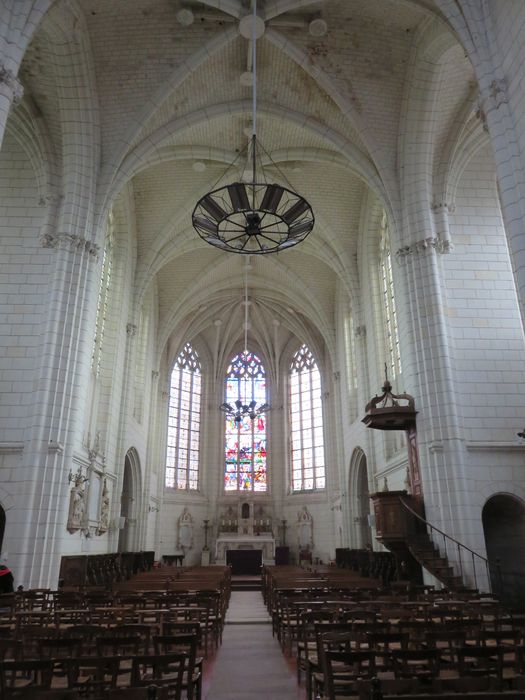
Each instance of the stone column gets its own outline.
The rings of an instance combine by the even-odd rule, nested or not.
[[[80,550],[80,543],[75,538],[81,537],[80,532],[70,535],[66,529],[71,486],[68,481],[68,475],[73,465],[73,453],[80,448],[92,344],[92,330],[96,307],[96,294],[98,274],[98,248],[91,242],[76,234],[59,234],[52,243],[56,250],[55,266],[49,284],[49,312],[46,331],[41,346],[41,363],[36,372],[37,377],[30,421],[31,428],[24,452],[19,492],[20,506],[14,515],[11,530],[17,533],[10,543],[11,557],[18,581],[26,587],[57,586],[61,554],[70,549],[73,553]]]
[[[396,297],[406,303],[398,309],[404,316],[404,325],[408,336],[406,340],[411,347],[403,367],[403,376],[416,400],[418,441],[423,491],[427,520],[448,532],[451,521],[459,539],[468,534],[468,522],[465,517],[469,499],[464,477],[465,473],[462,440],[455,403],[455,389],[446,322],[439,257],[450,249],[435,237],[429,237],[399,249],[396,254],[398,265],[394,272],[404,288],[402,297]]]

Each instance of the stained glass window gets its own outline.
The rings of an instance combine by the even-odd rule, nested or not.
[[[292,491],[298,491],[325,489],[325,472],[321,382],[320,373],[314,358],[307,346],[303,345],[295,354],[290,369],[290,415],[291,437],[292,477]]]
[[[168,415],[168,430],[165,485],[170,488],[175,488],[181,490],[198,490],[199,444],[200,436],[201,378],[201,366],[197,353],[188,342],[175,361],[171,376]]]
[[[246,491],[263,492],[267,490],[266,437],[266,417],[263,413],[252,420],[248,415],[237,421],[233,417],[227,416],[225,430],[225,461],[224,484],[225,491]],[[225,402],[233,406],[237,400],[246,405],[255,400],[260,405],[266,403],[266,380],[264,367],[260,359],[252,352],[241,353],[233,358],[227,370],[225,386]]]

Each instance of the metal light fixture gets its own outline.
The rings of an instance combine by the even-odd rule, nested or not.
[[[267,182],[262,164],[263,154],[277,168],[257,139],[256,132],[256,47],[258,21],[255,0],[253,4],[252,29],[252,62],[253,66],[252,133],[251,140],[246,149],[247,161],[252,167],[246,182],[240,180],[211,190],[198,201],[192,215],[192,222],[200,237],[208,243],[225,251],[243,254],[268,254],[289,248],[304,240],[313,228],[315,220],[313,212],[308,202],[290,187]]]

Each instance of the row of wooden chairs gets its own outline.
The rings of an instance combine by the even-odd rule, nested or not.
[[[5,660],[0,663],[0,689],[7,692],[32,687],[42,689],[51,689],[54,684],[65,684],[69,690],[80,689],[86,698],[101,698],[106,690],[121,687],[148,685],[153,682],[171,686],[167,697],[180,699],[184,690],[187,700],[200,700],[202,684],[202,660],[196,657],[196,638],[190,635],[161,636],[155,639],[155,654],[137,655],[129,652],[134,650],[118,647],[116,653],[85,657],[75,655],[74,649],[70,655],[61,654],[58,658],[36,659],[22,661],[14,660]]]

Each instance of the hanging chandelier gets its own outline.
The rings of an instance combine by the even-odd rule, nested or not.
[[[208,243],[225,251],[243,254],[266,254],[280,251],[300,243],[312,231],[315,221],[313,211],[306,200],[289,187],[267,182],[263,166],[263,153],[274,167],[278,168],[257,140],[256,131],[257,87],[256,74],[256,29],[257,23],[256,4],[254,0],[252,23],[252,58],[253,74],[252,109],[252,134],[250,142],[246,148],[246,160],[252,172],[238,181],[212,189],[197,202],[192,215],[192,223],[201,238]],[[283,174],[279,171],[282,178],[289,184]]]
[[[266,403],[258,406],[256,400],[252,400],[247,404],[243,404],[241,400],[237,400],[234,407],[227,403],[224,403],[219,406],[220,410],[227,414],[231,418],[233,419],[236,424],[240,424],[246,416],[252,420],[254,420],[265,413],[270,409],[270,405]]]

